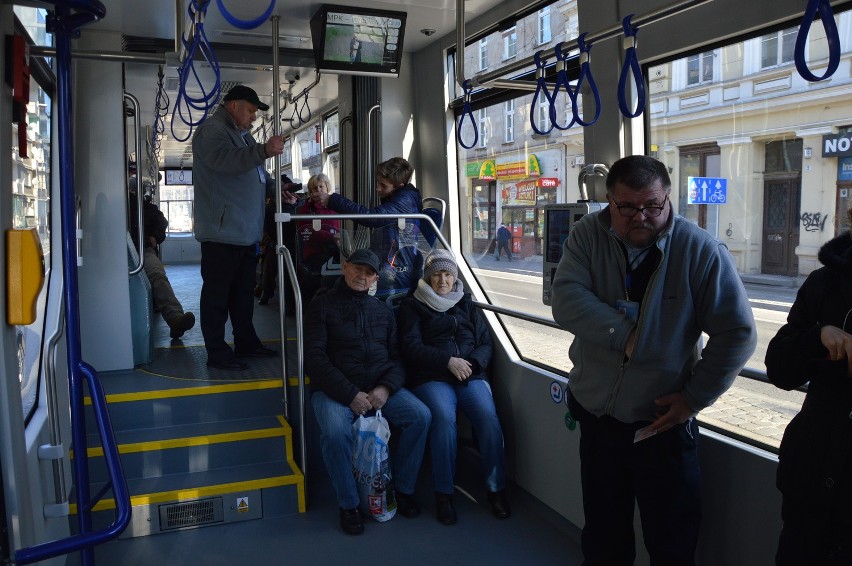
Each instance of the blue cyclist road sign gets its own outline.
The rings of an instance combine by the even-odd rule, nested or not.
[[[727,200],[727,178],[699,177],[688,177],[688,204],[724,204]]]

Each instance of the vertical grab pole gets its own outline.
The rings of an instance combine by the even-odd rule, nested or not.
[[[70,32],[64,29],[62,21],[69,11],[66,6],[56,6],[57,28],[55,36],[57,52],[57,78],[59,134],[60,190],[60,201],[62,224],[63,270],[66,314],[67,352],[69,370],[71,415],[82,415],[85,409],[83,394],[83,375],[81,369],[81,345],[79,315],[79,299],[77,269],[75,197],[72,137],[72,106],[70,70],[71,66]],[[91,512],[88,507],[91,496],[88,478],[87,445],[86,431],[72,418],[72,442],[76,456],[73,460],[76,481],[75,493],[78,504],[78,532],[87,533],[92,530]],[[94,565],[94,552],[91,547],[80,550],[83,566]]]

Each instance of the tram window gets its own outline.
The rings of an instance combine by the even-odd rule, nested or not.
[[[29,102],[27,106],[26,139],[26,158],[21,155],[21,148],[17,145],[18,135],[18,125],[13,123],[11,129],[13,144],[11,226],[17,229],[35,229],[40,239],[46,268],[50,266],[51,234],[49,219],[51,214],[51,163],[52,147],[51,132],[52,100],[36,81],[31,78]],[[30,325],[15,327],[18,371],[23,409],[25,420],[29,419],[36,407],[39,386],[40,364],[44,342],[44,316],[49,285],[44,285],[36,303],[36,320]],[[14,12],[26,29],[37,38],[44,38],[45,11],[32,8],[16,7]]]
[[[787,66],[785,87],[778,89],[779,65],[790,62],[798,28],[789,28],[721,46],[713,52],[720,71],[704,82],[706,52],[655,65],[661,80],[654,83],[650,101],[650,146],[659,148],[658,158],[668,165],[673,183],[670,201],[679,213],[707,230],[727,245],[743,278],[751,300],[758,331],[758,347],[746,367],[762,373],[767,344],[784,322],[803,276],[820,266],[817,256],[820,247],[834,237],[845,216],[846,201],[838,198],[849,182],[842,176],[844,156],[822,156],[822,140],[826,132],[841,130],[852,114],[852,97],[844,96],[838,105],[828,81],[809,83],[796,80],[794,65]],[[766,384],[740,377],[721,401],[751,396],[762,400],[767,419],[786,424],[798,411],[804,394],[797,392],[783,392]],[[703,411],[700,419],[761,444],[778,447],[781,433],[774,428],[744,431],[721,411]],[[690,89],[694,72],[700,73],[703,88],[710,89],[698,102]],[[694,178],[725,179],[726,192],[713,189],[713,183],[696,185]],[[850,11],[836,14],[841,29],[849,29]],[[669,67],[676,74],[671,84],[663,80]],[[678,69],[688,70],[688,80],[677,80]],[[787,286],[760,286],[755,281],[783,283]],[[669,112],[676,107],[678,123],[671,122]],[[840,57],[850,60],[848,44]],[[824,112],[830,96],[832,113]],[[852,85],[842,87],[852,93]]]
[[[542,303],[543,227],[543,205],[551,203],[575,202],[581,197],[577,180],[584,144],[583,129],[554,130],[546,136],[536,135],[530,125],[530,108],[533,92],[477,110],[480,138],[476,148],[468,150],[459,147],[461,242],[463,253],[492,304],[552,320],[550,308]],[[570,369],[566,346],[572,338],[568,332],[499,316],[523,359],[565,372]],[[547,10],[532,11],[514,23],[518,34],[516,59],[530,57],[545,46],[537,44],[540,38],[553,46],[562,35],[550,39],[550,29],[565,29],[577,26],[576,1],[558,0]],[[504,58],[505,31],[497,31],[482,40],[471,43],[464,51],[465,68],[477,69],[481,60],[499,61]],[[502,222],[512,231],[512,263],[504,255],[499,264],[495,258],[495,236]],[[557,108],[558,116],[570,116],[571,112],[561,96]],[[546,105],[541,115],[537,106],[533,109],[536,119],[549,121],[549,111]]]

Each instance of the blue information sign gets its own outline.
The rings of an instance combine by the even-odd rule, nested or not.
[[[698,177],[688,177],[688,204],[724,204],[727,200],[727,178]]]

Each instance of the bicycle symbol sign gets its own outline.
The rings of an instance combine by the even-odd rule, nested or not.
[[[688,189],[689,187],[688,200],[688,204],[724,204],[727,200],[727,178],[698,177],[688,177]]]

